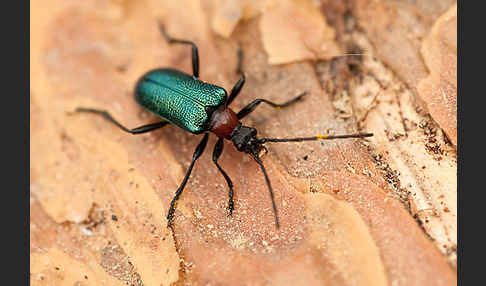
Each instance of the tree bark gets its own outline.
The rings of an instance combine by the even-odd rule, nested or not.
[[[454,1],[317,1],[298,0],[276,1],[67,1],[31,1],[31,79],[30,110],[31,204],[30,215],[31,285],[266,285],[455,285],[457,250],[457,173],[455,115],[457,84],[453,79],[454,61]],[[217,138],[211,135],[205,154],[198,160],[178,204],[172,228],[166,228],[168,206],[189,165],[194,150],[200,138],[172,125],[154,132],[131,136],[97,115],[73,112],[78,106],[108,110],[123,125],[132,128],[159,120],[134,103],[133,88],[139,77],[150,69],[167,66],[191,73],[190,47],[168,44],[157,29],[160,20],[172,37],[194,41],[199,47],[200,79],[230,90],[240,77],[235,71],[239,44],[244,52],[243,68],[247,82],[231,106],[236,111],[258,97],[281,103],[305,91],[308,95],[300,103],[278,110],[263,105],[245,119],[243,124],[257,128],[259,135],[269,137],[295,137],[362,132],[375,133],[371,138],[295,143],[267,143],[268,152],[261,156],[275,192],[281,227],[276,229],[267,186],[258,165],[227,141],[219,162],[234,182],[235,208],[232,216],[227,216],[228,187],[210,157]]]

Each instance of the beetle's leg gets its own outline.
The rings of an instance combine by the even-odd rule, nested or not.
[[[306,92],[303,92],[303,93],[292,99],[282,104],[277,104],[272,102],[265,99],[256,99],[252,102],[240,110],[237,114],[238,119],[241,119],[252,112],[259,104],[263,102],[270,105],[275,108],[279,109],[283,107],[286,107],[298,101],[305,95],[306,95]]]
[[[230,95],[226,103],[226,106],[230,105],[233,100],[234,100],[241,90],[245,82],[246,78],[242,70],[243,51],[241,48],[241,44],[239,44],[238,47],[237,53],[238,61],[236,71],[236,73],[241,74],[241,78],[239,80],[234,86],[231,91]]]
[[[199,61],[198,50],[197,46],[193,42],[185,40],[176,39],[169,36],[166,31],[162,23],[160,21],[159,23],[159,28],[161,33],[169,43],[178,43],[182,44],[191,45],[192,47],[192,58],[193,76],[197,78],[199,78]]]
[[[241,47],[241,43],[240,42],[238,43],[237,56],[238,60],[236,69],[236,73],[241,75],[245,75],[244,74],[242,70],[243,54],[244,56],[243,51]]]
[[[226,103],[227,106],[230,105],[233,100],[234,100],[241,90],[245,82],[246,78],[244,74],[243,74],[239,81],[235,84],[231,91],[230,95]]]
[[[233,190],[233,184],[230,178],[217,162],[218,159],[222,153],[224,144],[223,139],[221,136],[216,143],[214,147],[213,154],[213,161],[225,179],[228,185],[229,189],[229,203],[228,205],[229,215],[232,215],[233,209],[234,211]]]
[[[181,184],[177,190],[173,199],[171,202],[169,211],[167,217],[168,223],[168,227],[170,227],[172,219],[173,219],[174,213],[176,207],[177,201],[183,190],[189,178],[196,160],[201,156],[204,151],[208,141],[209,133],[206,133],[196,148],[194,153],[193,154],[192,160],[183,180]]]
[[[145,125],[135,128],[131,129],[126,128],[113,118],[107,111],[95,109],[78,107],[75,112],[86,112],[93,113],[101,115],[124,131],[133,134],[140,134],[152,131],[163,127],[170,123],[166,121],[164,121],[158,122]]]

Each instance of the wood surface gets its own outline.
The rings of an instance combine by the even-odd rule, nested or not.
[[[457,8],[454,1],[288,0],[283,1],[205,0],[83,1],[31,0],[30,187],[30,284],[40,285],[456,285],[457,237],[457,117],[455,113],[457,102]],[[158,120],[135,103],[132,92],[138,77],[151,68],[171,67],[191,73],[190,48],[168,44],[158,32],[157,21],[162,21],[172,36],[196,42],[199,48],[201,79],[230,90],[239,78],[235,72],[238,43],[244,51],[243,69],[248,80],[232,106],[237,111],[257,97],[281,103],[306,90],[306,100],[279,111],[263,105],[244,120],[245,125],[256,127],[261,135],[271,137],[290,137],[372,131],[374,138],[315,142],[267,144],[268,152],[262,157],[275,191],[281,226],[277,231],[267,188],[261,170],[247,155],[238,152],[230,142],[226,142],[220,163],[233,180],[235,193],[235,210],[232,217],[227,216],[227,185],[210,158],[216,138],[211,136],[205,154],[199,159],[178,205],[172,229],[167,227],[166,215],[171,198],[181,181],[200,138],[173,126],[136,137],[124,132],[97,115],[72,113],[79,106],[105,109],[126,126],[132,128]],[[362,56],[339,56],[356,52]]]

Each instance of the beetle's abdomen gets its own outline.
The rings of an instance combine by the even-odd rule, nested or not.
[[[197,80],[192,76],[177,70],[171,69],[158,69],[150,71],[143,76],[138,82],[135,89],[135,100],[144,108],[158,116],[192,133],[197,134],[206,131],[209,127],[210,114],[206,110],[213,110],[226,101],[227,96],[226,92],[223,88]]]

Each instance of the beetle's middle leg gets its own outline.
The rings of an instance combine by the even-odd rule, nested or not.
[[[246,78],[242,70],[243,52],[242,47],[241,49],[241,45],[239,42],[237,53],[238,61],[236,69],[236,73],[240,74],[242,76],[239,80],[234,86],[231,91],[230,95],[226,103],[226,106],[230,105],[233,100],[234,100],[241,90],[245,82]]]
[[[208,141],[209,133],[206,133],[196,148],[194,153],[189,167],[181,184],[177,190],[173,199],[171,202],[169,210],[167,217],[168,223],[168,227],[170,227],[174,214],[177,202],[189,178],[193,168],[196,160],[201,156],[204,151]]]
[[[161,33],[169,43],[176,43],[190,45],[192,46],[192,58],[193,76],[197,78],[199,78],[199,61],[198,50],[197,46],[193,42],[185,40],[176,39],[169,36],[166,31],[165,28],[161,22],[159,22],[159,29]]]
[[[228,205],[229,215],[232,215],[233,209],[234,211],[233,190],[233,184],[230,178],[217,162],[218,159],[222,153],[224,144],[223,139],[221,136],[216,143],[214,147],[213,156],[213,161],[217,167],[218,169],[225,179],[228,185],[229,189],[229,203]]]

